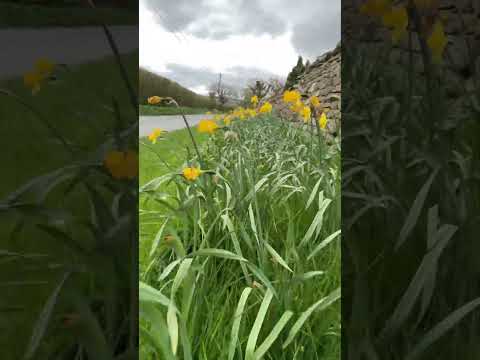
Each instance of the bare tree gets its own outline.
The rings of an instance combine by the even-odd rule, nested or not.
[[[252,84],[248,85],[247,86],[251,95],[253,96],[257,96],[259,100],[260,100],[267,96],[271,90],[270,84],[262,80],[254,80],[256,81]]]
[[[283,93],[284,88],[286,83],[279,78],[273,77],[266,82],[269,84],[270,90],[270,94],[268,95],[275,96],[276,96],[282,93]]]
[[[235,94],[235,93],[234,89],[230,86],[226,84],[222,83],[222,74],[219,74],[219,79],[217,83],[214,83],[210,84],[209,89],[209,94],[214,97],[220,106],[225,106],[231,97],[232,98]]]

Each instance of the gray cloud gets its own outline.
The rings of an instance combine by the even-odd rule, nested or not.
[[[155,13],[159,22],[169,31],[180,33],[187,33],[201,38],[218,39],[224,39],[230,36],[250,34],[258,35],[267,34],[275,36],[285,33],[289,29],[293,31],[292,42],[296,50],[302,55],[312,59],[335,47],[340,39],[340,0],[260,0],[256,1],[248,0],[209,0],[197,1],[192,5],[193,0],[143,0],[149,9]]]
[[[207,86],[218,81],[219,73],[207,68],[199,68],[178,64],[167,64],[167,71],[159,74],[177,82],[183,86],[189,88],[195,88],[201,86]],[[229,68],[226,72],[222,74],[222,81],[227,85],[239,92],[244,88],[245,88],[248,82],[254,79],[260,79],[267,80],[271,78],[280,78],[276,75],[262,69],[248,67],[236,66]]]

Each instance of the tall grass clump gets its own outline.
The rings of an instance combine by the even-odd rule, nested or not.
[[[300,128],[269,114],[242,120],[223,120],[228,124],[217,129],[196,154],[193,150],[185,160],[184,168],[199,168],[201,173],[189,181],[190,173],[176,169],[148,182],[141,187],[140,219],[141,233],[154,224],[155,230],[139,245],[149,253],[141,265],[140,300],[141,359],[337,359],[340,355],[340,314],[338,302],[340,295],[340,191],[340,161],[338,144],[328,146]],[[141,211],[152,207],[154,202],[156,211]]]
[[[452,73],[451,57],[462,48],[450,47],[443,27],[445,19],[438,16],[437,2],[403,1],[391,9],[387,7],[383,19],[393,19],[388,25],[394,29],[394,40],[406,46],[405,57],[398,57],[398,50],[388,41],[368,50],[351,42],[344,42],[342,74],[343,105],[344,137],[342,145],[342,194],[343,198],[342,227],[344,238],[343,257],[344,283],[342,324],[346,339],[345,354],[348,359],[476,359],[480,351],[479,305],[480,300],[478,249],[480,183],[478,170],[480,165],[478,135],[479,106],[478,65],[466,88]],[[369,13],[372,2],[368,0],[362,11]],[[413,44],[417,44],[420,51],[415,51]]]

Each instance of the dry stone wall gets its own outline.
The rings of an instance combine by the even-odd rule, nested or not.
[[[341,111],[340,107],[341,101],[341,48],[339,44],[335,49],[320,56],[306,68],[304,72],[294,86],[301,94],[303,99],[305,100],[314,95],[320,99],[323,108],[327,111],[328,125],[328,129],[330,133],[338,133],[340,125]],[[285,105],[282,100],[282,94],[277,94],[265,100],[270,101],[283,118],[292,121],[302,121],[299,115],[289,110],[290,105]]]
[[[300,93],[309,97],[315,95],[320,99],[322,106],[327,112],[327,116],[329,120],[329,131],[336,131],[340,125],[341,111],[341,48],[339,43],[335,49],[320,56],[307,68],[295,87]]]
[[[444,62],[453,85],[457,81],[468,84],[472,79],[475,68],[479,66],[480,52],[480,0],[434,0],[437,4],[438,13],[433,16],[442,18],[448,41]],[[359,7],[366,0],[352,0],[350,1],[342,1],[342,16],[343,20],[342,33],[342,39],[345,39],[344,43],[348,43],[350,39],[367,45],[384,44],[386,39],[390,39],[391,33],[381,25],[377,19],[373,19],[359,13]],[[408,41],[405,39],[394,46],[392,54],[393,60],[400,61],[406,63],[408,56]],[[420,47],[417,36],[413,36],[412,48],[417,71],[423,72]],[[423,13],[424,17],[429,15]]]

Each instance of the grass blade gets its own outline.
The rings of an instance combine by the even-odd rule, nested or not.
[[[254,351],[255,353],[255,348],[261,328],[267,312],[269,306],[273,297],[273,293],[268,289],[265,295],[252,328],[247,342],[245,354],[245,360],[254,360],[255,358]]]
[[[340,298],[341,294],[341,290],[339,287],[327,296],[317,302],[310,307],[302,313],[291,329],[286,340],[283,345],[284,349],[291,343],[302,327],[303,325],[308,319],[314,311],[320,311],[325,309]]]
[[[23,359],[31,359],[33,358],[40,343],[45,333],[55,304],[62,288],[66,281],[70,275],[70,272],[66,272],[62,277],[58,285],[57,285],[48,299],[44,307],[37,320],[35,325],[28,345]]]
[[[433,172],[419,191],[409,212],[400,233],[399,237],[395,246],[395,251],[404,243],[416,224],[420,215],[422,209],[430,188],[438,172],[438,169]]]
[[[255,359],[259,360],[263,358],[263,357],[271,346],[276,340],[281,332],[288,322],[293,315],[293,311],[286,311],[274,327],[270,333],[264,341],[258,348],[255,352]]]
[[[228,360],[233,360],[234,358],[236,345],[238,342],[238,336],[242,317],[245,306],[252,289],[251,287],[248,287],[243,290],[235,312],[233,324],[231,334],[231,339],[229,347]]]
[[[325,247],[337,237],[341,232],[341,230],[339,230],[330,235],[319,244],[311,253],[307,258],[307,260],[310,260],[312,258]]]

